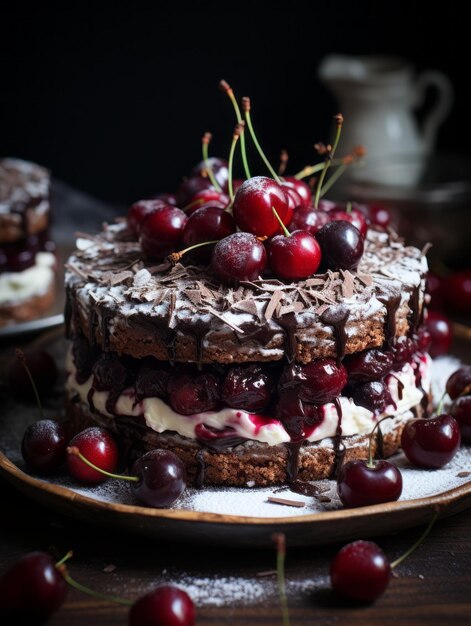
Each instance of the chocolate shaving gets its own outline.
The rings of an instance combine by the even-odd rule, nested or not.
[[[272,496],[268,496],[267,501],[273,503],[288,506],[299,508],[301,508],[305,507],[305,502]]]
[[[288,305],[280,307],[279,311],[277,311],[277,317],[281,317],[289,313],[299,313],[303,311],[304,307],[303,303],[299,302],[295,302],[295,303]]]
[[[353,296],[354,292],[354,277],[348,270],[342,271],[343,278],[343,282],[341,286],[342,290],[342,294],[344,298],[349,299]]]
[[[256,304],[254,300],[243,300],[234,304],[233,307],[234,309],[239,310],[254,316],[258,316],[258,312]]]
[[[280,289],[274,291],[266,308],[264,316],[266,321],[270,321],[276,308],[278,305],[283,295]]]

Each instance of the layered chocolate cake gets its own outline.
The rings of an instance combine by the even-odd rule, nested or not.
[[[296,480],[313,480],[332,476],[344,460],[367,457],[368,435],[379,419],[390,415],[376,430],[375,456],[386,457],[397,451],[404,423],[428,411],[431,360],[426,351],[426,338],[421,330],[427,265],[423,252],[405,245],[394,232],[369,225],[359,262],[321,264],[318,272],[299,280],[282,279],[264,270],[259,276],[230,281],[218,269],[213,251],[213,263],[186,255],[168,258],[161,250],[153,261],[146,256],[131,219],[104,228],[99,235],[81,236],[66,268],[68,355],[68,411],[77,424],[98,423],[116,432],[129,449],[137,453],[157,447],[173,450],[185,463],[190,483],[246,486],[279,484]],[[332,258],[321,230],[317,233],[324,258]],[[166,197],[165,209],[157,203],[150,215],[174,211]],[[245,245],[241,238],[234,251],[244,260]],[[283,219],[292,224],[292,213]],[[185,217],[182,230],[191,222]]]
[[[48,170],[33,163],[17,159],[8,158],[0,161],[0,327],[10,323],[32,319],[39,315],[52,304],[54,296],[54,284],[55,248],[49,236],[50,208],[50,176]]]

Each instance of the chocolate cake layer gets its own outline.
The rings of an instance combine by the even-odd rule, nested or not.
[[[66,322],[69,336],[80,331],[89,341],[102,349],[139,358],[149,356],[162,360],[200,363],[226,363],[276,361],[285,358],[303,363],[327,356],[339,357],[369,348],[391,345],[395,338],[415,331],[422,319],[427,265],[425,257],[417,248],[408,247],[393,233],[370,229],[365,244],[365,252],[356,272],[342,271],[316,275],[304,281],[287,283],[271,278],[242,283],[237,287],[223,286],[205,267],[169,263],[153,264],[143,259],[139,243],[133,240],[124,223],[109,227],[97,236],[83,236],[78,242],[78,251],[68,260],[66,278],[67,299]]]
[[[49,224],[50,212],[50,174],[47,169],[33,163],[19,159],[5,158],[0,161],[0,244],[16,242],[46,230]]]

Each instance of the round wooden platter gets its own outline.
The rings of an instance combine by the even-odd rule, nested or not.
[[[97,500],[60,485],[43,481],[24,472],[0,452],[0,475],[28,496],[57,511],[87,522],[162,539],[237,546],[254,547],[270,546],[272,532],[285,532],[289,546],[319,545],[332,542],[391,533],[429,521],[434,511],[439,510],[440,518],[453,515],[471,506],[471,482],[435,496],[353,509],[345,509],[288,517],[251,517],[168,509],[163,510]]]

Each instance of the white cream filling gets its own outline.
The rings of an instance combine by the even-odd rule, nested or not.
[[[40,252],[36,254],[35,263],[32,267],[20,272],[7,272],[0,274],[0,304],[17,303],[35,296],[45,294],[54,278],[55,255],[49,252]]]
[[[245,411],[226,407],[218,411],[210,411],[187,416],[177,413],[160,398],[147,398],[137,403],[133,388],[128,388],[119,397],[115,406],[115,414],[133,416],[137,417],[143,415],[147,426],[156,432],[172,431],[194,440],[197,426],[201,424],[221,430],[229,427],[233,429],[236,436],[273,445],[291,441],[281,421],[267,417],[265,422],[259,415],[253,415]],[[342,410],[341,428],[343,436],[369,433],[374,425],[382,416],[399,414],[409,410],[420,403],[423,393],[416,385],[414,367],[420,367],[422,389],[428,393],[431,385],[431,358],[427,355],[423,355],[418,365],[405,364],[401,369],[386,377],[386,383],[394,403],[387,407],[383,414],[376,416],[366,408],[356,405],[351,399],[344,397],[339,398]],[[337,409],[333,403],[323,404],[324,418],[306,440],[313,442],[336,435],[339,419]],[[76,379],[76,371],[70,350],[67,360],[68,379],[67,384],[68,390],[78,395],[84,404],[88,404],[87,397],[93,382],[92,375],[84,384],[79,384]],[[93,404],[99,412],[112,418],[105,406],[110,393],[94,391],[93,396]],[[398,379],[403,385],[401,400],[400,396]],[[387,421],[383,430],[387,432]]]

